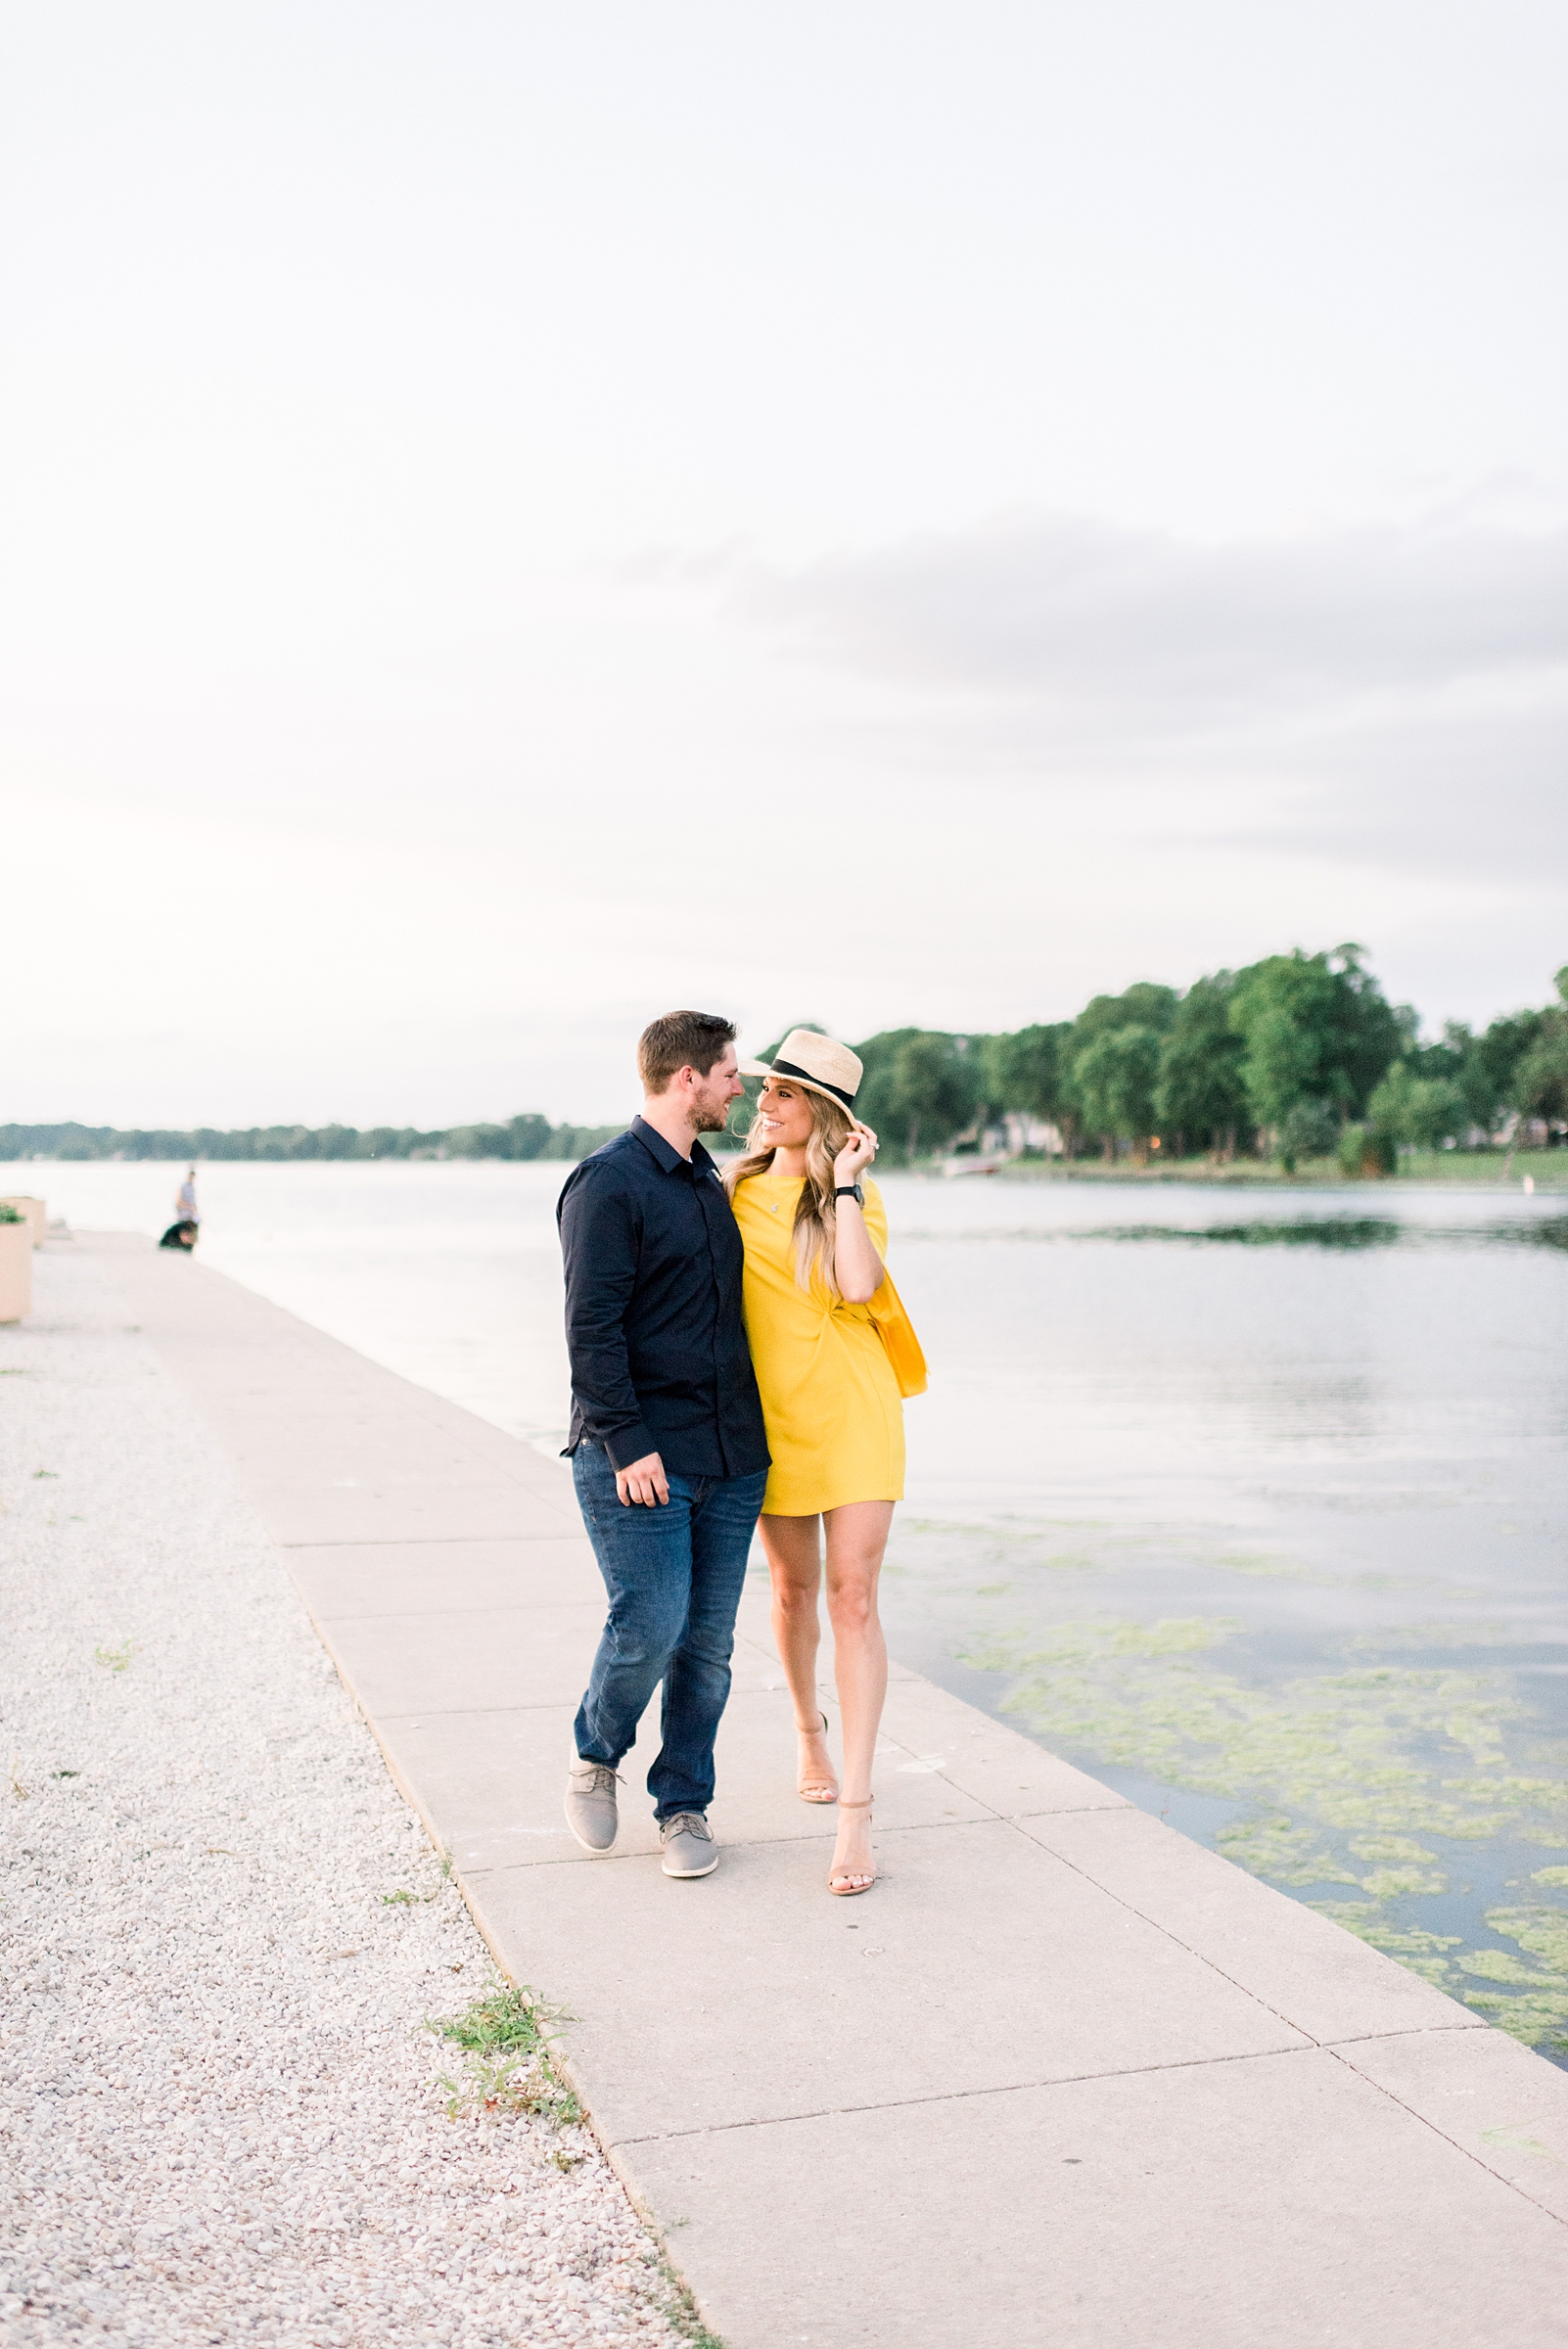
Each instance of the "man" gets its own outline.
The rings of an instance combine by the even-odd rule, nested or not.
[[[663,1680],[662,1745],[647,1777],[661,1830],[664,1873],[680,1878],[707,1876],[718,1863],[706,1814],[714,1792],[714,1742],[729,1690],[734,1621],[770,1461],[741,1313],[743,1245],[719,1176],[697,1135],[724,1129],[732,1102],[741,1095],[732,1024],[714,1015],[679,1010],[652,1022],[638,1041],[645,1109],[627,1130],[573,1170],[557,1208],[566,1270],[566,1324],[574,1393],[569,1450],[581,1512],[608,1590],[609,1614],[576,1721],[565,1809],[571,1831],[588,1851],[608,1851],[617,1836],[617,1773],[655,1686]]]

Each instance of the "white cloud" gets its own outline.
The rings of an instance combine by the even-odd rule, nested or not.
[[[1018,516],[964,531],[929,532],[870,553],[825,560],[789,572],[754,567],[737,589],[743,608],[818,653],[913,683],[938,683],[1039,701],[1125,740],[1155,730],[1254,723],[1281,712],[1336,713],[1349,703],[1522,679],[1568,690],[1568,529],[1534,532],[1436,524],[1369,527],[1312,537],[1205,545],[1084,519]]]

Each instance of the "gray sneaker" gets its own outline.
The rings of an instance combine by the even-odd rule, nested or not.
[[[584,1849],[598,1854],[612,1848],[618,1831],[617,1773],[610,1767],[576,1758],[570,1766],[568,1787],[563,1805],[570,1831]]]
[[[706,1876],[717,1867],[717,1853],[713,1832],[703,1815],[691,1812],[676,1815],[661,1823],[664,1874],[677,1878],[694,1878]]]

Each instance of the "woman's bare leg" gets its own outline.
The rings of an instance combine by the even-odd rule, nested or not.
[[[817,1691],[817,1659],[820,1634],[818,1604],[821,1571],[819,1517],[762,1515],[760,1522],[761,1537],[769,1567],[772,1595],[772,1631],[793,1702],[795,1723],[801,1738],[800,1785],[834,1787],[835,1775],[826,1745]]]
[[[850,1503],[825,1513],[827,1597],[836,1649],[836,1678],[843,1725],[844,1766],[841,1800],[844,1805],[864,1804],[872,1794],[873,1761],[887,1688],[887,1651],[877,1606],[878,1580],[895,1506],[890,1500]],[[831,1874],[853,1882],[868,1882],[872,1875],[869,1810],[842,1811]]]

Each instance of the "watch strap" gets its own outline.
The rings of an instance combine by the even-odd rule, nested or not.
[[[837,1186],[834,1193],[835,1201],[840,1198],[851,1197],[863,1207],[864,1201],[863,1190],[860,1183],[849,1186]]]

